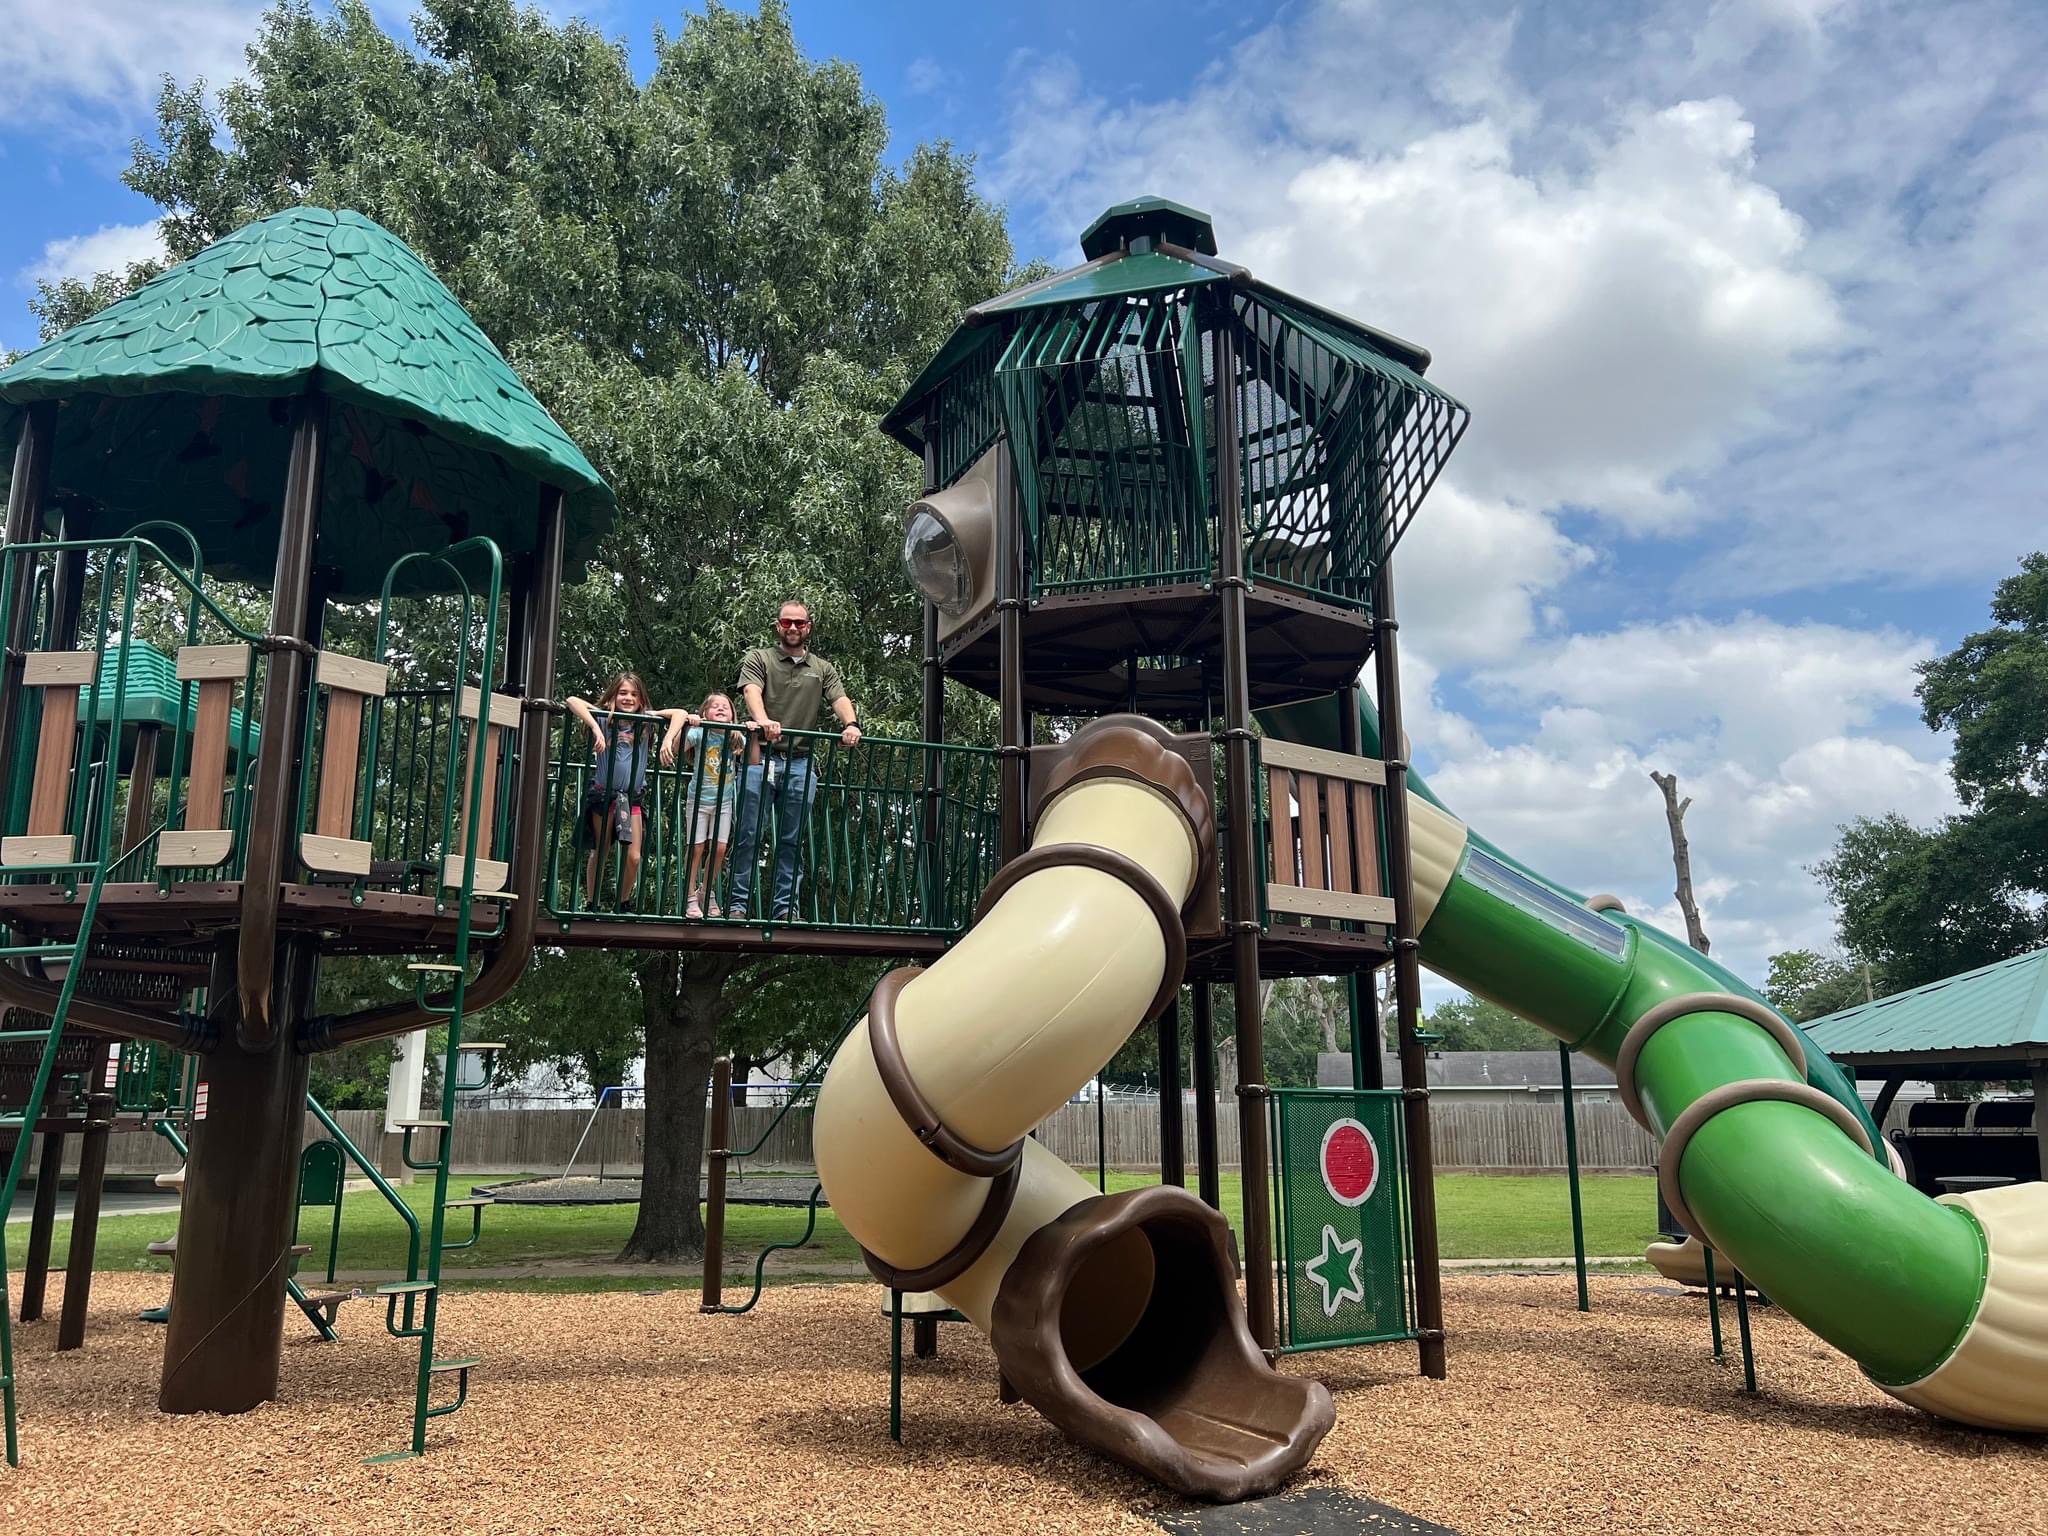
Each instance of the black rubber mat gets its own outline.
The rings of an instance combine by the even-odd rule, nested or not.
[[[1458,1536],[1451,1528],[1414,1517],[1386,1505],[1343,1490],[1317,1486],[1235,1505],[1207,1506],[1154,1513],[1153,1520],[1167,1531],[1205,1536],[1361,1536]]]

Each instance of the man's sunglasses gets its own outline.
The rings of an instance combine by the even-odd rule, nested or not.
[[[778,627],[787,629],[806,630],[812,627],[812,621],[808,619],[792,619],[782,618],[777,621]]]

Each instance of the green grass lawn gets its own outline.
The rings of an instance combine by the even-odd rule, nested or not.
[[[1567,1182],[1562,1175],[1505,1176],[1448,1173],[1436,1181],[1443,1257],[1519,1259],[1568,1255],[1572,1249]],[[537,1265],[608,1264],[633,1229],[634,1207],[499,1207],[486,1210],[481,1244],[445,1255],[443,1273],[458,1281],[465,1270]],[[1589,1255],[1637,1255],[1655,1236],[1654,1180],[1647,1176],[1598,1176],[1582,1181]],[[364,1191],[345,1198],[339,1256],[340,1273],[398,1272],[406,1266],[406,1227],[377,1193]],[[795,1253],[777,1255],[768,1272],[772,1282],[846,1277],[861,1264],[857,1247],[830,1211],[820,1211],[813,1240]],[[95,1268],[168,1272],[169,1261],[145,1253],[147,1243],[172,1234],[176,1218],[169,1212],[108,1218],[101,1223]],[[736,1205],[728,1208],[727,1273],[750,1278],[756,1254],[768,1243],[793,1240],[804,1229],[801,1209]],[[675,1277],[568,1273],[536,1278],[473,1278],[469,1284],[548,1290],[633,1289]],[[302,1277],[325,1276],[329,1216],[309,1208],[301,1238],[315,1247],[300,1269]],[[1222,1178],[1222,1203],[1234,1226],[1239,1223],[1241,1187],[1236,1174]],[[423,1211],[433,1186],[424,1180],[400,1191],[416,1211]],[[506,1175],[451,1179],[451,1198],[461,1198],[477,1183],[496,1183]],[[1157,1181],[1139,1175],[1111,1173],[1112,1192]],[[68,1251],[69,1223],[59,1222],[52,1247],[58,1255]],[[468,1212],[450,1213],[450,1235],[467,1234]],[[27,1231],[18,1225],[8,1235],[17,1254]],[[791,1179],[802,1194],[810,1180]]]

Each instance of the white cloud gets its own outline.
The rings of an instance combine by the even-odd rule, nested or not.
[[[100,272],[124,273],[129,265],[163,257],[165,249],[155,220],[137,225],[106,225],[91,233],[48,240],[38,260],[19,274],[24,284],[40,281],[55,283],[70,277],[88,281]]]
[[[1593,551],[1569,539],[1548,519],[1518,502],[1478,498],[1451,484],[1439,485],[1399,547],[1398,601],[1409,640],[1439,665],[1459,665],[1507,657],[1551,622],[1540,610],[1538,597],[1595,560]]]
[[[149,111],[166,73],[185,84],[201,77],[217,88],[245,69],[244,51],[264,5],[250,0],[67,0],[61,4],[32,3],[10,7],[0,34],[0,124],[53,126],[114,143],[126,142],[137,117]]]
[[[936,93],[952,81],[952,73],[931,55],[921,55],[911,61],[904,72],[905,87],[911,95],[927,95]]]
[[[1439,79],[1447,100],[1469,105],[1441,127],[1389,117],[1371,140],[1358,133],[1379,115],[1358,89],[1375,41],[1338,26],[1327,7],[1295,32],[1270,32],[1235,70],[1207,78],[1183,99],[1116,109],[1081,95],[1071,67],[1051,63],[1028,79],[999,181],[1074,220],[1142,187],[1212,209],[1225,252],[1266,278],[1426,344],[1438,359],[1432,375],[1474,408],[1474,423],[1454,465],[1455,482],[1479,495],[1539,508],[1579,504],[1643,528],[1699,515],[1677,477],[1718,466],[1731,444],[1751,435],[1798,361],[1835,341],[1841,324],[1829,285],[1802,267],[1806,227],[1754,173],[1754,130],[1735,101],[1719,97],[1627,110],[1587,133],[1576,166],[1523,166],[1514,125],[1522,110],[1498,80],[1498,32],[1452,55]]]
[[[1661,796],[1648,773],[1674,770],[1694,803],[1687,817],[1698,895],[1716,952],[1743,974],[1760,978],[1767,954],[1793,945],[1828,947],[1832,922],[1808,867],[1831,851],[1838,826],[1856,816],[1900,810],[1924,821],[1956,808],[1939,742],[1920,727],[1911,709],[1912,660],[1933,649],[1923,638],[1820,624],[1786,625],[1747,616],[1715,625],[1694,619],[1570,637],[1483,672],[1477,683],[1530,723],[1503,745],[1468,727],[1433,757],[1430,781],[1456,813],[1543,871],[1578,889],[1616,891],[1636,910],[1680,933]]]
[[[2037,277],[2048,212],[2048,12],[1983,0],[1920,8],[1831,0],[1627,0],[1614,7],[1518,7],[1482,0],[1394,8],[1361,0],[1303,0],[1163,100],[1099,92],[1068,59],[1022,54],[1014,64],[1007,145],[982,161],[1016,221],[1058,252],[1103,206],[1147,191],[1210,209],[1224,254],[1269,279],[1428,346],[1434,379],[1474,407],[1472,429],[1400,550],[1405,689],[1414,748],[1454,810],[1567,883],[1619,892],[1676,929],[1664,816],[1650,767],[1681,773],[1710,935],[1735,968],[1756,976],[1770,950],[1828,941],[1832,919],[1806,867],[1828,852],[1841,821],[1896,809],[1924,821],[1953,808],[1945,745],[1917,720],[1911,663],[1953,641],[1956,603],[1928,616],[1896,594],[1935,582],[1985,587],[2040,541],[2040,487],[2048,478],[2048,293]],[[1855,622],[1800,623],[1789,593],[1853,592],[1820,610]]]

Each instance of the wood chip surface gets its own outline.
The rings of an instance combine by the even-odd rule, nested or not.
[[[992,1352],[969,1327],[945,1326],[938,1361],[907,1361],[905,1444],[887,1440],[887,1332],[873,1285],[778,1288],[746,1317],[705,1317],[693,1291],[578,1296],[453,1292],[444,1301],[441,1355],[482,1354],[468,1407],[430,1424],[428,1457],[372,1469],[360,1459],[405,1443],[414,1349],[384,1335],[374,1303],[344,1306],[341,1343],[320,1344],[291,1317],[281,1401],[241,1417],[164,1417],[154,1409],[165,1331],[132,1319],[167,1293],[162,1276],[99,1275],[87,1348],[56,1356],[54,1320],[19,1329],[24,1467],[0,1473],[0,1509],[11,1532],[474,1532],[1146,1532],[1171,1498],[1068,1442],[1025,1405],[998,1405]],[[1594,1280],[1592,1315],[1575,1312],[1569,1278],[1456,1276],[1446,1282],[1452,1377],[1441,1384],[1415,1377],[1409,1346],[1293,1356],[1284,1368],[1322,1377],[1338,1395],[1339,1422],[1307,1473],[1465,1532],[1802,1533],[2042,1530],[2048,1504],[2048,1443],[1945,1426],[1883,1396],[1842,1357],[1774,1310],[1755,1314],[1761,1395],[1743,1393],[1731,1307],[1724,1309],[1731,1363],[1711,1364],[1704,1303],[1635,1276]]]

